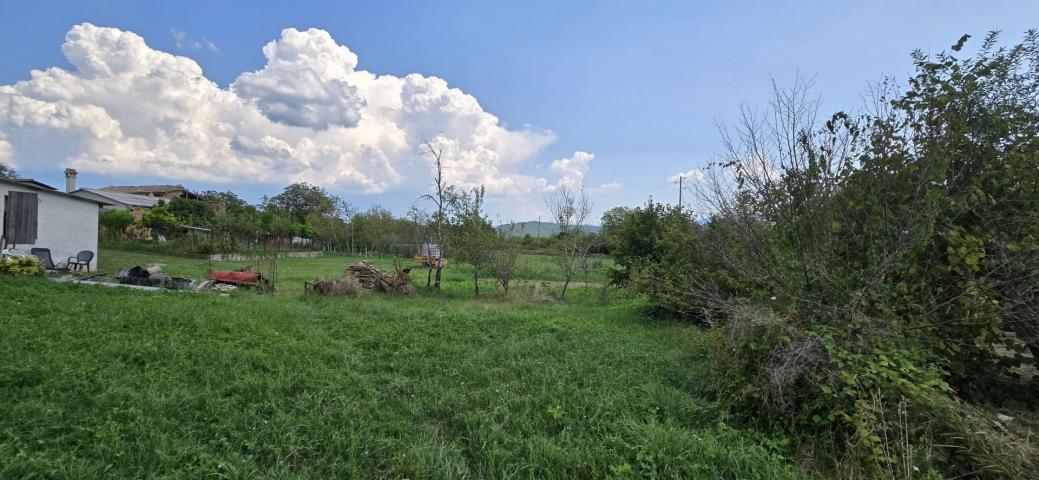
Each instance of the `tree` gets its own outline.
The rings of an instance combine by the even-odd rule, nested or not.
[[[500,233],[489,259],[488,266],[492,274],[507,295],[517,267],[519,255],[519,250],[513,246],[504,238],[503,239]]]
[[[17,178],[17,173],[14,168],[4,163],[0,163],[0,178],[13,179]]]
[[[143,213],[141,223],[145,227],[151,230],[154,241],[158,244],[160,237],[171,238],[180,233],[183,225],[179,219],[173,215],[168,204],[160,200],[150,211]]]
[[[440,249],[440,258],[437,259],[435,267],[435,288],[440,289],[443,264],[443,260],[448,255],[447,234],[449,200],[454,190],[453,186],[450,186],[444,176],[444,169],[442,149],[435,149],[430,142],[426,140],[425,145],[427,154],[433,157],[434,176],[433,181],[434,193],[424,195],[420,198],[428,199],[433,202],[436,208],[432,218],[433,222],[433,236]]]
[[[451,192],[450,201],[451,209],[456,227],[456,242],[459,259],[471,264],[473,268],[475,294],[479,296],[479,279],[481,268],[485,267],[491,258],[492,244],[497,238],[497,233],[483,212],[483,207],[485,191],[483,185],[470,191]]]
[[[179,220],[179,222],[186,225],[199,226],[209,225],[215,214],[213,209],[208,202],[201,200],[173,197],[168,204],[169,212]]]
[[[585,247],[589,239],[583,235],[582,226],[586,224],[590,216],[593,205],[582,185],[575,186],[566,182],[557,188],[555,192],[545,198],[546,205],[552,217],[559,227],[560,251],[556,260],[563,276],[563,286],[560,298],[565,298],[568,286],[577,271],[578,259],[591,249]]]
[[[337,208],[336,199],[321,187],[304,182],[290,184],[280,193],[273,197],[264,199],[264,208],[277,208],[284,211],[293,218],[296,223],[303,223],[309,213],[315,212],[322,216],[334,213]]]
[[[132,225],[134,221],[133,215],[129,212],[125,210],[108,210],[99,214],[99,223],[112,240],[116,240],[120,238],[128,227]]]
[[[247,202],[231,191],[220,192],[209,190],[200,194],[199,198],[209,204],[221,214],[239,214],[251,207]]]

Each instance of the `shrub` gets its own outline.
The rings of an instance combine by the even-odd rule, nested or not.
[[[108,236],[114,240],[121,238],[127,228],[131,226],[134,222],[134,217],[130,212],[123,210],[110,210],[99,213],[99,222]]]
[[[31,276],[36,276],[43,275],[45,272],[42,261],[35,257],[12,257],[10,258],[0,258],[0,274]]]
[[[840,477],[912,477],[915,470],[934,476],[1016,476],[1038,472],[1035,439],[977,418],[992,417],[1013,398],[1035,398],[1035,388],[1015,380],[1009,367],[1022,364],[1026,348],[1039,358],[1039,207],[1037,157],[1039,153],[1039,32],[1030,32],[1022,44],[1000,50],[993,34],[983,44],[977,58],[957,58],[967,36],[953,47],[954,53],[914,54],[917,71],[903,91],[888,84],[878,85],[875,111],[856,119],[840,111],[820,125],[813,119],[817,108],[804,81],[787,90],[777,89],[766,116],[747,110],[736,128],[722,131],[726,151],[696,185],[698,201],[712,215],[668,242],[666,216],[648,207],[603,223],[631,283],[665,308],[721,326],[717,338],[718,395],[731,405],[736,418],[799,440],[799,447]],[[639,225],[624,236],[625,224]]]

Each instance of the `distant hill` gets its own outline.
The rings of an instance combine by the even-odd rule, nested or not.
[[[559,225],[549,222],[527,221],[529,222],[515,222],[501,225],[497,227],[497,230],[514,237],[522,237],[526,235],[537,238],[540,234],[541,238],[551,237],[559,234]],[[585,225],[580,228],[587,232],[598,233],[602,227],[595,225]]]

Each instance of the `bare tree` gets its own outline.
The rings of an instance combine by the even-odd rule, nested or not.
[[[568,183],[563,183],[554,192],[545,198],[546,205],[552,217],[559,227],[560,247],[560,254],[557,258],[557,262],[563,275],[563,287],[560,298],[565,298],[567,288],[577,272],[578,267],[577,263],[588,239],[582,234],[582,227],[590,217],[593,204],[582,185],[575,185]]]
[[[433,236],[439,247],[439,254],[435,261],[435,288],[440,289],[444,257],[447,255],[447,240],[446,229],[448,205],[452,187],[445,182],[442,149],[434,148],[430,141],[425,141],[426,154],[432,156],[435,170],[433,182],[434,194],[427,194],[420,197],[432,201],[436,206],[436,210],[433,215]],[[434,268],[433,262],[430,262],[430,271]],[[429,281],[427,272],[427,287]]]

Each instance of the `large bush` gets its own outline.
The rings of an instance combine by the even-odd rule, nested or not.
[[[977,420],[1015,398],[1036,398],[1035,385],[1022,385],[1009,368],[1029,361],[1022,352],[1039,353],[1039,154],[1039,41],[1030,33],[1021,45],[998,50],[994,36],[986,40],[974,58],[959,58],[966,36],[952,50],[932,57],[914,53],[917,72],[905,87],[878,84],[870,112],[857,118],[840,112],[819,123],[805,82],[777,92],[766,115],[745,111],[742,123],[723,132],[727,150],[696,189],[700,210],[711,214],[672,242],[665,241],[669,223],[652,205],[626,213],[606,228],[619,262],[629,268],[618,277],[642,278],[631,282],[669,309],[722,324],[717,336],[718,393],[741,419],[798,438],[801,450],[842,476],[918,476],[915,471],[1012,477],[1039,471],[1034,435],[1001,421]]]

